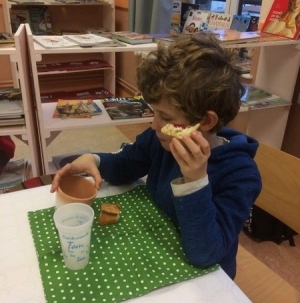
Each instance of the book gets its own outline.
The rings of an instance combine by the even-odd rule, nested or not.
[[[52,161],[55,166],[58,170],[67,164],[72,162],[80,156],[87,153],[91,153],[91,151],[87,149],[88,150],[82,150],[75,152],[61,154],[52,156]]]
[[[141,34],[136,32],[126,31],[117,31],[119,32],[115,32],[111,33],[111,37],[114,39],[130,44],[137,44],[152,43],[153,41],[153,37],[152,39],[151,35]]]
[[[59,72],[68,71],[77,71],[86,70],[105,69],[109,69],[113,67],[105,60],[93,59],[89,59],[91,60],[75,61],[66,62],[46,63],[37,63],[37,69],[39,73]]]
[[[181,3],[180,21],[180,32],[182,32],[187,18],[189,14],[189,11],[192,9],[196,10],[200,10],[200,6],[201,6],[200,4],[184,3],[185,2]]]
[[[250,16],[250,20],[249,25],[247,29],[247,31],[258,31],[259,17],[257,16],[252,16],[254,15]]]
[[[291,104],[291,103],[280,97],[267,91],[252,84],[245,84],[246,91],[242,98],[241,99],[241,106],[250,108],[251,109],[267,108],[271,107],[286,106]]]
[[[78,44],[67,39],[63,36],[53,35],[45,35],[39,36],[33,35],[33,40],[37,43],[43,47],[47,49],[64,48],[76,47],[80,46]]]
[[[30,23],[29,18],[29,12],[27,8],[28,7],[21,7],[15,8],[17,7],[12,7],[10,10],[10,21],[11,25],[12,33],[15,33],[21,24],[28,23]]]
[[[26,179],[26,177],[28,162],[26,159],[22,158],[23,159],[15,160],[10,160],[6,165],[3,170],[3,171],[0,175],[0,194],[5,192],[9,190],[9,188],[13,187],[13,186],[22,182]]]
[[[209,19],[207,28],[208,30],[225,29],[230,29],[233,17],[233,15],[232,14],[220,13],[216,13],[212,12]]]
[[[76,43],[82,47],[86,47],[97,46],[97,47],[102,46],[102,47],[107,46],[111,47],[113,46],[117,46],[118,44],[113,40],[109,38],[93,34],[80,34],[78,35],[64,35],[65,38],[71,41]]]
[[[84,33],[91,34],[93,34],[101,36],[110,38],[110,31],[106,28],[100,27],[102,28],[84,28]]]
[[[217,29],[215,30],[211,30],[212,33],[216,34],[218,39],[224,44],[237,43],[244,43],[249,42],[260,41],[260,33],[258,32],[240,32],[235,30],[229,29]]]
[[[242,32],[246,32],[248,29],[250,23],[251,17],[249,16],[237,15],[233,15],[232,22],[230,28],[231,29],[236,30]]]
[[[49,11],[48,6],[28,6],[28,9],[30,22],[29,22],[31,30],[34,36],[35,35],[48,35],[52,33],[52,25]]]
[[[267,33],[284,37],[294,40],[300,38],[300,4],[292,0],[274,0],[273,4],[272,4],[261,30],[263,33]]]
[[[58,99],[57,104],[55,110],[53,114],[53,118],[90,118],[95,115],[99,115],[102,114],[102,111],[96,103],[91,99],[81,99],[71,100]]]
[[[207,30],[208,26],[209,19],[212,12],[193,9],[190,9],[186,21],[182,30],[183,35],[184,34],[190,34],[199,32],[202,30]]]
[[[200,9],[200,4],[183,3],[182,1],[173,1],[172,15],[171,22],[171,27],[170,32],[180,33],[182,32],[187,18],[190,10],[193,9]]]
[[[134,97],[112,98],[108,98],[100,99],[111,119],[114,120],[126,119],[139,118],[153,117],[154,113],[151,107],[145,102],[141,96],[136,96]]]
[[[0,32],[0,45],[3,44],[14,44],[14,39],[13,35],[7,32]]]
[[[177,32],[181,32],[180,26],[181,20],[181,8],[182,4],[181,1],[173,1],[172,13],[171,17],[171,21],[170,30],[173,31]]]

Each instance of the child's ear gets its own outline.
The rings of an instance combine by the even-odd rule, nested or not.
[[[217,124],[219,119],[217,114],[213,111],[207,111],[205,117],[203,118],[201,122],[200,131],[209,131]]]

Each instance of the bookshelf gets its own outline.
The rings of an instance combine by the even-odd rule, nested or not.
[[[34,42],[30,29],[26,24],[26,28],[28,35],[28,43],[32,68],[32,72],[34,91],[36,98],[44,169],[44,173],[49,173],[49,165],[48,160],[47,147],[60,131],[65,130],[85,128],[92,127],[97,125],[102,126],[128,124],[132,124],[144,122],[150,122],[152,118],[116,120],[111,120],[100,102],[96,102],[103,111],[102,115],[91,118],[93,119],[76,120],[72,119],[68,120],[53,119],[52,116],[55,107],[55,103],[41,103],[40,96],[41,89],[40,78],[37,71],[36,63],[49,57],[69,55],[91,55],[102,52],[107,61],[115,57],[115,53],[124,52],[144,52],[155,50],[157,45],[154,43],[139,45],[129,45],[125,47],[106,47],[55,49],[45,49]],[[300,41],[289,41],[278,41],[256,42],[242,44],[226,45],[226,47],[254,47],[259,48],[260,52],[254,84],[291,102],[299,65],[300,61]],[[241,110],[237,118],[242,123],[245,133],[269,145],[279,148],[281,147],[290,106],[267,108],[256,110],[248,110],[244,108]],[[111,72],[110,70],[105,72],[103,83],[104,87],[114,93],[115,91],[115,71]]]
[[[258,54],[253,84],[290,102],[291,104],[300,62],[300,40],[270,40],[272,41],[255,42],[244,44],[232,44],[225,47],[253,47]],[[290,110],[290,105],[286,106],[251,110],[240,113],[236,119],[237,120],[238,128],[247,134],[266,144],[274,147],[280,149],[281,147]]]
[[[140,45],[130,45],[123,47],[102,47],[82,48],[78,47],[62,49],[45,49],[34,42],[30,25],[25,24],[32,75],[32,93],[35,97],[39,134],[42,162],[42,174],[50,173],[48,160],[49,158],[47,148],[61,131],[102,126],[129,124],[134,124],[144,122],[150,122],[151,118],[116,120],[111,120],[101,104],[96,101],[104,113],[100,116],[96,116],[91,119],[81,120],[77,119],[63,120],[51,118],[55,107],[55,103],[41,103],[41,93],[51,90],[55,91],[66,88],[88,88],[96,85],[104,87],[113,93],[116,93],[116,53],[130,53],[140,54],[156,49],[157,45],[153,43]],[[249,47],[258,50],[260,54],[258,58],[257,67],[254,79],[254,84],[291,102],[300,63],[300,41],[287,40],[283,41],[271,41],[228,44],[225,47],[234,48],[245,48]],[[287,106],[249,110],[243,108],[234,122],[238,123],[242,131],[264,143],[280,149],[289,113],[290,105]],[[113,32],[115,28],[115,8],[111,1],[103,1],[95,5],[69,4],[56,4],[54,8],[58,12],[52,20],[54,29],[59,30],[65,24],[75,23],[74,27],[81,31],[86,27],[105,27]],[[37,63],[51,63],[81,59],[90,59],[92,58],[103,59],[111,64],[112,68],[102,70],[59,73],[52,73],[46,76],[37,72]],[[91,18],[91,14],[83,14],[86,10],[92,14],[90,7],[97,13],[97,18]],[[89,20],[97,19],[97,23],[89,24]],[[54,4],[47,4],[53,9]],[[132,73],[131,69],[128,73]]]
[[[47,147],[56,137],[62,130],[67,130],[94,127],[97,126],[106,126],[141,123],[151,122],[152,118],[139,118],[119,120],[111,120],[103,106],[98,100],[95,101],[102,110],[102,115],[95,116],[90,119],[61,119],[53,118],[52,116],[57,103],[42,103],[40,98],[42,86],[41,77],[37,70],[37,62],[48,62],[57,59],[75,57],[92,57],[96,54],[101,54],[105,60],[111,64],[114,68],[112,69],[104,70],[101,85],[113,93],[115,93],[115,54],[119,52],[130,52],[147,51],[156,50],[157,43],[111,47],[97,47],[83,48],[79,47],[52,49],[46,49],[34,42],[32,33],[28,24],[26,24],[27,38],[31,64],[33,85],[36,102],[38,121],[39,125],[44,174],[51,173],[51,163],[48,162],[48,156]],[[73,72],[67,72],[63,74],[66,77]],[[77,73],[80,78],[86,73]],[[91,76],[87,79],[91,80]],[[51,74],[52,77],[56,75]]]
[[[0,127],[0,135],[9,135],[14,136],[26,143],[29,149],[30,159],[31,170],[28,174],[33,177],[41,175],[42,169],[38,135],[36,125],[35,114],[35,110],[33,102],[33,97],[30,80],[30,68],[28,60],[28,54],[26,44],[26,35],[25,26],[21,25],[15,35],[15,45],[11,47],[0,47],[0,55],[8,55],[10,59],[11,64],[15,64],[17,73],[16,78],[15,87],[21,87],[23,105],[25,118],[25,125],[11,126],[6,126]]]

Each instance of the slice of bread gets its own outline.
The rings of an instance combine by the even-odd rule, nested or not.
[[[101,206],[98,222],[101,225],[106,225],[116,223],[119,219],[120,215],[121,207],[119,204],[107,203],[102,203]]]
[[[162,133],[169,136],[174,137],[178,139],[182,139],[185,136],[190,136],[192,132],[198,129],[200,125],[200,123],[197,124],[193,126],[176,126],[172,124],[166,124],[161,130]]]

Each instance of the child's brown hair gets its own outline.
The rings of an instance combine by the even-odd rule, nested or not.
[[[219,120],[217,124],[211,131],[215,132],[219,130],[236,116],[240,107],[240,100],[245,91],[245,89],[240,79],[241,74],[239,70],[234,64],[232,60],[232,56],[223,48],[213,34],[207,33],[200,33],[193,35],[186,35],[176,38],[176,41],[168,47],[162,45],[158,45],[158,49],[152,52],[142,61],[137,70],[137,81],[138,87],[144,98],[149,104],[159,102],[163,98],[182,112],[191,124],[201,121],[205,116],[207,111],[214,111],[218,116]]]

